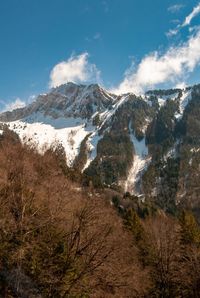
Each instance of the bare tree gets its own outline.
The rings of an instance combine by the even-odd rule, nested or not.
[[[149,245],[151,270],[151,275],[153,283],[151,294],[154,297],[177,297],[177,279],[179,274],[180,252],[180,243],[178,231],[178,226],[174,220],[162,214],[154,218],[150,218],[146,220],[145,224],[145,228],[147,240]]]

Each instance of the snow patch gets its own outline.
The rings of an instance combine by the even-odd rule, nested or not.
[[[163,157],[164,161],[167,161],[168,158],[175,158],[177,157],[178,147],[180,143],[179,139],[178,141],[175,142],[175,143],[167,152]]]
[[[162,99],[166,101],[167,100],[173,100],[177,99],[177,98],[179,94],[179,92],[176,92],[170,95],[164,95],[163,94]]]
[[[184,90],[182,95],[180,99],[179,108],[179,112],[176,113],[175,116],[177,120],[180,120],[182,118],[184,111],[186,107],[190,101],[191,100],[191,96],[192,90],[186,91],[188,90]]]
[[[146,118],[145,120],[145,124],[143,126],[141,130],[143,134],[145,134],[149,124],[150,124],[151,120],[150,118]]]
[[[149,95],[150,94],[146,95],[146,97],[148,100],[150,106],[152,106],[152,102],[148,99],[153,95],[156,96],[158,101],[159,107],[161,107],[165,105],[167,101],[167,100],[171,100],[173,101],[177,99],[179,94],[179,92],[175,92],[175,93],[168,95],[161,95],[161,96],[153,94],[153,93]]]
[[[170,95],[163,95],[162,97],[158,97],[158,101],[159,107],[161,107],[165,105],[167,101],[168,100],[172,100],[173,102],[176,98],[177,100],[177,98],[179,94],[179,92],[175,92],[177,93],[174,93]]]
[[[160,107],[164,106],[166,102],[166,100],[162,98],[158,98],[158,102],[159,106]]]

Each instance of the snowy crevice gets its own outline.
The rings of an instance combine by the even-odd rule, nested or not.
[[[116,102],[113,106],[111,110],[107,110],[102,113],[99,114],[101,120],[101,124],[100,129],[107,123],[111,120],[112,117],[116,112],[121,105],[122,105],[128,100],[129,96],[130,95],[124,95],[126,96],[122,96],[122,98]]]
[[[179,106],[179,112],[176,113],[175,116],[176,119],[179,120],[182,118],[184,111],[190,101],[192,97],[191,94],[192,94],[192,90],[186,91],[188,90],[184,90],[182,95],[180,99]]]
[[[131,128],[131,125],[129,124],[130,137],[134,147],[135,151],[135,153],[133,159],[133,163],[129,171],[124,187],[125,191],[127,191],[134,194],[140,194],[141,191],[139,186],[138,185],[140,179],[142,175],[147,168],[151,160],[151,157],[149,156],[148,149],[145,142],[145,137],[141,140],[139,142]]]
[[[97,147],[98,143],[103,137],[103,135],[99,135],[98,132],[99,131],[96,131],[92,133],[89,137],[87,142],[88,152],[88,158],[86,163],[82,171],[82,172],[89,167],[92,161],[96,158],[97,154]]]

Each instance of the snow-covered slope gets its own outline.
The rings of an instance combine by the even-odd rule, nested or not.
[[[79,151],[80,145],[83,140],[89,133],[93,132],[94,128],[92,124],[85,125],[85,121],[80,118],[60,118],[54,119],[49,116],[44,116],[40,113],[36,113],[30,117],[25,119],[13,121],[8,123],[9,128],[17,133],[23,143],[28,144],[37,148],[40,153],[43,153],[50,148],[54,149],[60,145],[64,148],[66,155],[66,159],[68,166],[72,166],[73,162]]]

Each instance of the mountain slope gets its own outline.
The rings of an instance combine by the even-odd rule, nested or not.
[[[63,148],[66,155],[66,161],[68,165],[82,171],[87,181],[92,180],[95,187],[104,185],[138,194],[144,194],[146,198],[152,198],[160,205],[166,205],[173,209],[176,204],[183,202],[188,190],[195,202],[190,179],[186,178],[194,161],[200,153],[199,148],[200,125],[198,117],[200,102],[200,85],[184,89],[156,90],[150,91],[140,97],[130,93],[119,96],[112,94],[95,84],[87,86],[68,83],[52,90],[47,94],[39,95],[36,101],[24,108],[9,112],[1,113],[0,120],[2,125],[6,125],[18,134],[22,142],[35,147],[42,153],[51,148]],[[187,154],[188,163],[186,164],[185,150]],[[192,175],[198,175],[198,168]]]

